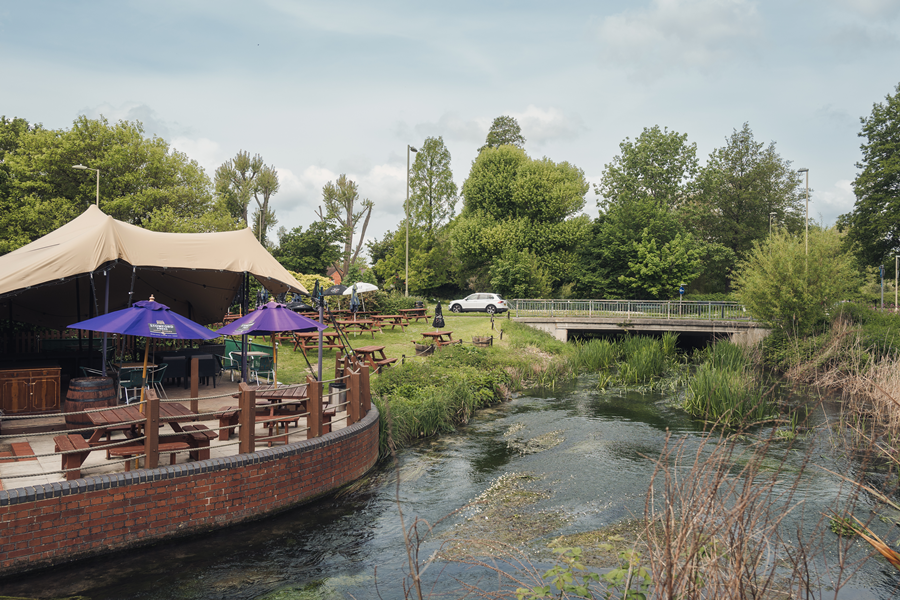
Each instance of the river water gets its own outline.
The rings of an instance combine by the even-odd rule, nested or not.
[[[541,568],[550,564],[544,544],[557,536],[596,530],[642,515],[654,462],[666,442],[667,430],[694,449],[704,435],[700,426],[669,404],[675,392],[597,391],[595,379],[584,376],[571,385],[553,391],[533,392],[479,414],[466,428],[402,451],[399,457],[400,486],[392,464],[382,464],[349,491],[267,519],[198,537],[93,559],[10,580],[0,580],[0,595],[48,598],[79,594],[91,599],[204,600],[340,598],[403,598],[402,583],[408,563],[398,511],[398,498],[408,525],[415,516],[437,524],[421,547],[420,558],[426,558],[453,536],[509,537],[526,530],[531,559]],[[836,405],[817,402],[810,413],[814,434],[792,445],[778,442],[770,453],[775,461],[786,455],[787,471],[798,470],[808,460],[841,474],[858,472],[859,460],[834,441],[827,422],[835,417]],[[805,519],[813,522],[844,493],[841,479],[815,467],[806,469],[794,497],[804,504],[796,519],[785,522],[792,527]],[[869,559],[840,593],[839,599],[895,597],[900,576],[881,559]],[[490,523],[492,513],[472,504],[491,487],[512,477],[523,484],[520,492],[530,499],[508,523]],[[463,565],[439,561],[424,574],[430,591],[448,591],[456,578],[491,588],[493,580]],[[836,558],[838,537],[828,532],[822,537],[825,557]],[[849,552],[854,560],[870,552],[866,544],[854,541]],[[892,536],[896,526],[872,521],[882,537]],[[854,512],[865,519],[875,504],[861,504]]]

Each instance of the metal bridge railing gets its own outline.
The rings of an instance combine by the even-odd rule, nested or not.
[[[751,320],[743,306],[735,302],[709,301],[664,301],[642,300],[574,300],[514,299],[508,301],[512,315],[516,317],[593,317],[677,319],[739,320],[744,321]]]

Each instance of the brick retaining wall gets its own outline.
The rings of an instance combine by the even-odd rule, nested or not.
[[[125,548],[131,548],[165,539],[194,534],[265,516],[317,498],[363,476],[375,463],[378,457],[379,415],[374,406],[360,422],[317,438],[247,454],[136,471],[90,477],[73,481],[0,491],[0,575],[8,575]]]

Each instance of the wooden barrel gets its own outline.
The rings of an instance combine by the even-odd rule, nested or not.
[[[70,380],[69,386],[64,407],[67,429],[78,429],[92,426],[91,422],[85,414],[69,414],[71,413],[117,405],[117,390],[113,379],[109,377],[85,377]],[[89,438],[92,432],[81,432],[84,438]]]

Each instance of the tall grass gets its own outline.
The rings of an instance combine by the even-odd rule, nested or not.
[[[594,338],[583,342],[574,342],[571,363],[575,372],[586,372],[593,373],[606,370],[615,364],[619,357],[621,350],[619,345],[607,339]]]
[[[750,360],[742,348],[730,342],[719,342],[699,352],[702,362],[689,382],[682,407],[692,416],[733,428],[763,421],[778,416],[774,406],[766,397]]]
[[[626,336],[620,343],[622,360],[617,361],[616,365],[617,369],[616,382],[622,385],[635,385],[648,383],[655,379],[663,376],[676,362],[675,344],[676,335],[667,333],[662,339],[640,336]]]

